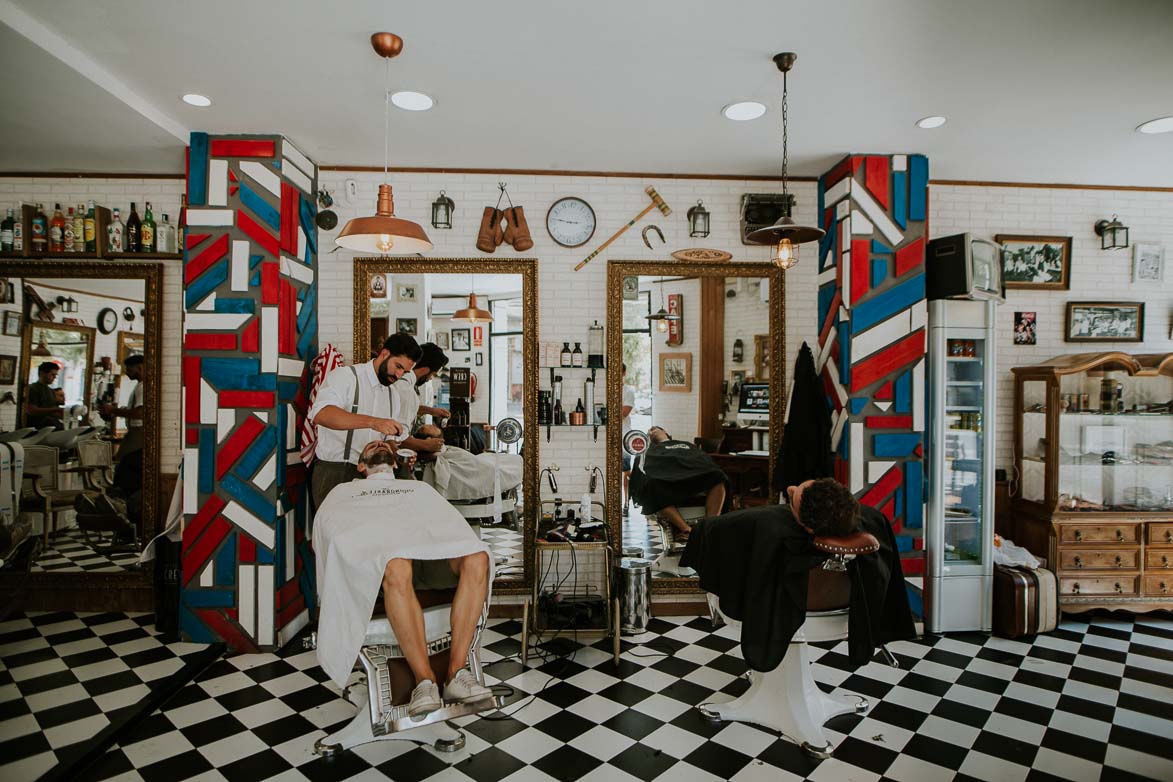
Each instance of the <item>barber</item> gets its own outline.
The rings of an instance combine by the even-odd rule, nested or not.
[[[431,382],[447,364],[449,360],[440,347],[433,343],[425,343],[421,348],[421,356],[411,371],[404,374],[394,386],[400,397],[400,406],[396,419],[407,428],[409,432],[413,431],[422,416],[431,416],[439,421],[450,417],[450,411],[423,403],[423,397]],[[401,446],[420,453],[429,454],[438,452],[444,443],[443,439],[413,436],[406,437]],[[428,401],[433,401],[430,394]]]
[[[314,404],[309,412],[309,419],[318,429],[316,459],[311,477],[311,494],[315,507],[319,507],[334,487],[359,477],[357,465],[363,446],[371,440],[391,438],[402,440],[409,429],[399,420],[401,397],[394,388],[395,383],[412,369],[421,356],[421,348],[413,337],[402,332],[387,337],[382,349],[371,361],[349,367],[338,367],[329,373],[320,387]]]

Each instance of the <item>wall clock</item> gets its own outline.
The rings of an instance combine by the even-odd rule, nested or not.
[[[592,238],[596,225],[596,218],[592,207],[583,199],[576,197],[565,197],[555,202],[548,211],[546,219],[546,226],[549,234],[554,241],[563,247],[572,248],[584,245]]]
[[[104,308],[98,313],[97,322],[99,331],[103,334],[111,334],[116,330],[119,321],[117,312],[110,308]]]

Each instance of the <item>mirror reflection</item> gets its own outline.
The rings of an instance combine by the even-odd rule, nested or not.
[[[78,278],[10,278],[5,284],[6,311],[0,345],[0,487],[0,559],[32,539],[36,544],[30,573],[110,573],[136,568],[143,538],[144,403],[146,280]]]
[[[500,422],[513,418],[524,425],[524,340],[523,281],[521,274],[476,275],[445,273],[377,275],[371,275],[369,333],[372,358],[390,334],[410,333],[432,359],[422,361],[399,382],[408,386],[408,399],[420,406],[405,424],[411,433],[401,446],[416,454],[410,476],[429,483],[460,511],[493,550],[499,581],[523,581],[524,569],[522,529],[523,509],[523,461],[520,442],[495,436]]]
[[[642,277],[626,279],[623,288],[623,385],[622,426],[625,437],[631,431],[648,433],[641,443],[628,438],[623,455],[623,552],[654,560],[653,577],[695,576],[691,569],[679,567],[679,556],[693,523],[698,519],[725,511],[768,503],[770,491],[769,460],[770,388],[769,279],[744,277]]]

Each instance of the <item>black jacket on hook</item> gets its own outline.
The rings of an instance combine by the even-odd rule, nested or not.
[[[807,480],[834,476],[830,443],[831,416],[821,380],[816,371],[812,352],[809,346],[804,342],[795,361],[791,397],[782,442],[776,463],[775,485],[783,494],[787,487],[799,484]]]

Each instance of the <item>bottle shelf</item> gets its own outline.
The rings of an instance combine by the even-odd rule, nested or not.
[[[36,253],[0,253],[0,259],[7,260],[67,260],[90,261],[117,260],[174,260],[181,261],[184,257],[182,253],[135,253],[131,252],[109,253],[104,255],[88,252]]]
[[[579,367],[571,366],[549,365],[539,367],[540,370],[550,370],[554,371],[567,370],[585,370],[595,372],[605,370],[605,367],[593,367],[583,366]]]

